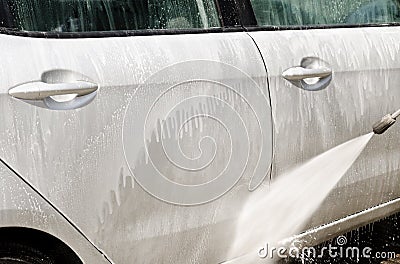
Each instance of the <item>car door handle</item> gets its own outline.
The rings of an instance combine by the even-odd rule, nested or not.
[[[88,95],[98,90],[98,86],[97,84],[85,81],[77,81],[66,83],[59,83],[51,84],[39,81],[35,82],[31,82],[22,84],[14,87],[9,90],[9,95],[16,98],[26,100],[42,100],[49,97],[53,96],[66,95],[70,95],[74,94],[78,97]]]
[[[329,76],[332,75],[332,70],[328,68],[324,67],[313,69],[304,68],[299,66],[297,67],[293,67],[286,70],[282,73],[282,77],[289,81],[296,81],[303,80],[309,78],[324,78]]]
[[[328,63],[316,57],[306,57],[301,60],[300,66],[297,66],[286,69],[282,74],[282,77],[291,83],[295,86],[308,91],[318,91],[324,89],[329,86],[332,80],[333,72]]]
[[[52,110],[70,110],[80,108],[88,104],[93,101],[97,94],[99,86],[95,83],[87,80],[85,76],[66,70],[54,70],[43,73],[42,76],[42,80],[24,83],[16,86],[9,90],[9,95],[32,105]]]

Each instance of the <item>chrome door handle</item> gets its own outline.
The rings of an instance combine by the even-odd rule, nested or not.
[[[286,70],[282,73],[282,77],[289,81],[294,81],[303,80],[309,78],[324,78],[329,76],[332,75],[332,70],[328,68],[324,67],[322,67],[314,69],[309,69],[301,67],[293,67]]]
[[[282,77],[290,82],[294,85],[304,90],[311,91],[318,91],[326,88],[330,83],[332,79],[333,71],[326,62],[318,58],[314,57],[307,57],[303,58],[299,66],[292,67],[287,69],[282,73]]]
[[[14,87],[9,90],[9,95],[16,98],[26,100],[42,100],[48,97],[62,95],[76,94],[78,97],[87,95],[97,91],[98,87],[97,84],[85,81],[78,81],[67,83],[62,83],[50,84],[39,81],[35,82],[31,82],[22,84]]]

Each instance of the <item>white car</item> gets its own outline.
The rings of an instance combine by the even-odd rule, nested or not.
[[[221,263],[235,258],[231,251],[238,220],[255,193],[272,191],[267,187],[286,172],[338,145],[372,131],[372,125],[383,116],[400,108],[400,1],[394,0],[132,0],[0,0],[0,263]],[[296,233],[296,237],[308,245],[315,245],[348,231],[400,211],[400,128],[395,125],[384,134],[373,138],[352,166]],[[274,212],[266,212],[264,216],[274,219]],[[313,193],[304,193],[311,201]]]

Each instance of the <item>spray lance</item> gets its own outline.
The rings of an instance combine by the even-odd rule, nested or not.
[[[385,116],[378,122],[373,125],[373,132],[376,134],[382,134],[396,122],[396,119],[399,115],[400,117],[400,109],[398,110],[392,114],[389,114]]]

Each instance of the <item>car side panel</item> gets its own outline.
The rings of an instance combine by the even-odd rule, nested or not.
[[[300,165],[311,158],[353,138],[372,132],[372,126],[383,116],[400,108],[400,27],[378,27],[376,28],[338,28],[309,30],[263,31],[250,33],[261,50],[268,69],[275,133],[274,169],[272,178],[275,179],[292,168]],[[383,135],[374,136],[361,155],[314,214],[304,229],[315,227],[344,217],[399,197],[400,193],[400,151],[398,143],[400,136],[400,126],[396,124]],[[291,67],[298,66],[303,57],[319,57],[329,63],[333,71],[333,80],[326,89],[314,92],[300,89],[282,78],[282,72]],[[305,194],[313,200],[313,193]]]
[[[61,215],[46,201],[34,190],[5,165],[0,161],[0,191],[2,200],[0,204],[0,228],[9,227],[19,227],[36,229],[47,233],[61,240],[75,252],[81,259],[85,263],[110,263],[99,250],[84,237]]]

